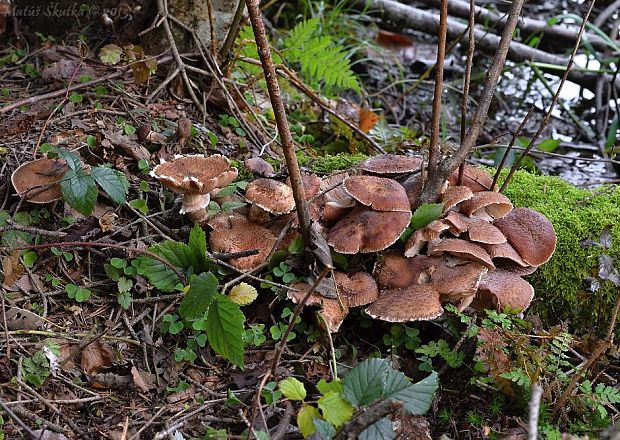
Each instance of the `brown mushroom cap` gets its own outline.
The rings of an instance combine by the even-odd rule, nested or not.
[[[472,198],[461,203],[459,207],[462,213],[469,216],[475,216],[487,214],[494,218],[500,218],[505,216],[511,211],[513,206],[508,197],[500,193],[492,191],[482,191],[474,194]]]
[[[377,284],[371,275],[365,272],[359,272],[352,274],[348,274],[334,271],[335,280],[342,303],[346,306],[351,307],[366,305],[376,300],[379,296]]]
[[[177,155],[170,161],[159,164],[151,171],[151,175],[157,179],[172,191],[176,193],[189,194],[206,194],[210,192],[215,188],[220,188],[229,184],[237,177],[237,168],[231,168],[229,160],[225,157],[221,155],[213,155],[209,156],[197,155]]]
[[[275,170],[271,164],[265,160],[259,157],[252,157],[254,158],[249,158],[244,161],[244,165],[250,172],[254,174],[259,175],[266,177],[271,177],[275,174]]]
[[[524,267],[529,266],[521,257],[511,244],[507,242],[496,244],[480,244],[487,252],[493,260],[507,260],[513,262],[519,266]],[[497,267],[497,261],[496,264]]]
[[[328,242],[338,253],[349,254],[377,252],[385,249],[397,241],[409,224],[412,212],[388,212],[376,211],[363,206],[358,206],[337,222],[330,230],[327,238]]]
[[[16,169],[12,174],[11,181],[18,195],[25,198],[28,202],[35,203],[47,203],[58,200],[62,198],[61,188],[59,183],[68,170],[68,168],[64,160],[43,158],[25,163]]]
[[[301,175],[302,184],[304,189],[304,194],[307,201],[311,199],[320,192],[322,179],[317,175],[313,173],[302,172]],[[291,186],[290,177],[288,177],[285,182],[289,186]]]
[[[462,185],[469,187],[473,192],[488,191],[491,187],[493,180],[491,176],[482,169],[466,164],[465,163]],[[449,185],[457,185],[459,171],[457,168],[448,179]]]
[[[370,158],[360,163],[359,167],[366,172],[377,174],[397,174],[408,173],[418,171],[421,169],[423,161],[420,157],[410,157],[391,154],[382,154]]]
[[[404,288],[413,284],[426,284],[430,279],[429,269],[435,265],[435,259],[422,255],[418,255],[412,258],[406,258],[397,251],[391,250],[378,258],[373,271],[373,275],[378,285],[382,290],[389,289],[397,289]]]
[[[217,215],[209,222],[209,225],[214,228],[209,237],[209,245],[214,252],[231,253],[254,249],[260,250],[258,254],[229,260],[230,264],[242,270],[248,270],[253,269],[266,261],[277,238],[267,229],[261,226],[248,221],[244,216],[236,213],[229,213],[225,212]]]
[[[391,211],[410,212],[410,207],[409,201],[405,189],[397,181],[387,178],[372,176],[352,176],[345,179],[343,185],[346,192],[357,201],[365,206],[369,206],[378,211]]]
[[[439,292],[432,286],[428,284],[422,285],[412,285],[403,289],[396,289],[383,291],[377,300],[368,307],[365,311],[373,318],[391,322],[404,322],[422,320],[431,320],[443,314],[443,309],[441,305]]]
[[[473,305],[479,309],[484,309],[493,308],[500,311],[507,307],[524,311],[530,304],[534,296],[534,289],[530,284],[518,275],[502,270],[496,270],[489,273],[483,277],[480,283],[479,290]]]
[[[525,262],[533,266],[539,266],[549,260],[554,253],[557,242],[557,237],[552,224],[545,216],[537,212],[527,208],[516,208],[506,216],[495,221],[494,225],[499,228],[506,237],[508,241],[516,250]]]
[[[468,306],[478,289],[482,276],[487,273],[488,269],[484,266],[476,262],[460,260],[456,259],[455,264],[450,264],[450,260],[446,258],[441,258],[438,262],[430,276],[430,283],[439,291],[442,301],[459,301],[464,300]]]
[[[425,244],[429,241],[438,239],[443,231],[450,228],[448,224],[442,220],[434,220],[422,229],[414,231],[414,232],[405,244],[405,251],[404,253],[405,257],[412,257],[419,254]]]
[[[458,239],[443,239],[439,241],[433,241],[429,243],[428,254],[430,256],[439,256],[448,253],[462,258],[468,260],[475,261],[491,269],[495,268],[490,256],[482,247],[469,241]]]
[[[259,207],[276,215],[290,213],[295,207],[295,203],[292,189],[287,185],[281,182],[272,179],[260,178],[249,183],[246,188],[245,196],[247,200],[259,206]]]
[[[320,191],[327,191],[323,196],[327,202],[337,202],[343,199],[352,199],[349,195],[344,189],[342,183],[348,176],[348,174],[340,172],[340,173],[333,174],[325,177],[321,180],[320,187]]]
[[[441,196],[441,200],[444,205],[443,211],[446,212],[455,207],[460,203],[470,199],[473,197],[473,192],[469,187],[462,185],[458,186],[449,186],[444,192]]]

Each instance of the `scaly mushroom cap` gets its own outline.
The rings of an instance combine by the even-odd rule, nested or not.
[[[465,163],[462,185],[469,187],[474,193],[482,191],[488,191],[491,187],[493,180],[491,176],[481,169]],[[454,186],[457,185],[459,171],[457,168],[448,179],[449,184]]]
[[[376,211],[363,206],[358,206],[337,222],[330,230],[327,238],[328,242],[338,253],[349,254],[377,252],[385,249],[397,241],[410,222],[411,212],[386,212]]]
[[[533,266],[539,266],[549,260],[555,250],[557,242],[557,237],[552,224],[545,216],[537,212],[527,208],[516,208],[506,216],[495,221],[494,225],[500,229],[510,243],[526,263]]]
[[[473,197],[473,191],[468,187],[463,185],[457,186],[450,186],[445,190],[441,196],[441,200],[444,205],[443,212],[447,212],[458,205],[460,203],[470,199]]]
[[[380,289],[400,289],[415,284],[424,284],[429,282],[431,268],[435,266],[435,259],[422,255],[418,255],[412,258],[406,258],[397,251],[393,250],[387,252],[382,256],[378,258],[373,271],[373,275]]]
[[[382,291],[378,299],[365,310],[371,317],[390,322],[405,322],[421,320],[431,320],[443,314],[443,309],[441,305],[439,292],[431,285],[426,284],[424,285],[412,285],[403,289],[397,289]]]
[[[478,289],[482,276],[489,272],[486,267],[476,262],[457,259],[451,259],[443,258],[438,260],[433,272],[431,273],[430,282],[440,293],[442,301],[462,301],[464,305],[463,310],[473,299],[475,294]]]
[[[255,268],[266,261],[277,238],[267,229],[261,226],[248,221],[244,216],[236,213],[222,213],[215,216],[208,224],[214,228],[209,237],[209,245],[214,252],[230,253],[256,249],[260,250],[258,254],[229,260],[230,264],[242,270],[250,270]]]
[[[260,178],[249,183],[246,188],[245,196],[248,201],[273,214],[279,215],[288,213],[295,209],[295,203],[292,189],[284,183],[272,179]]]
[[[490,256],[481,246],[465,240],[459,239],[443,239],[439,241],[430,241],[427,254],[430,256],[439,256],[448,253],[471,261],[475,261],[491,269],[495,268]]]
[[[365,272],[358,272],[353,274],[349,274],[335,271],[334,273],[336,285],[342,302],[345,306],[352,307],[360,306],[368,304],[376,300],[379,296],[377,284],[371,275]]]
[[[250,172],[254,174],[259,175],[266,177],[271,177],[275,174],[275,170],[271,164],[265,160],[259,157],[252,157],[254,158],[249,158],[244,161],[244,165]]]
[[[374,210],[383,211],[391,211],[410,212],[409,200],[405,190],[397,181],[387,178],[372,176],[352,176],[345,179],[343,185],[346,192],[361,204],[372,207]]]
[[[426,243],[432,240],[435,240],[439,238],[442,232],[449,228],[449,224],[448,224],[442,220],[435,220],[422,229],[414,231],[414,232],[405,244],[405,249],[404,253],[405,257],[412,257],[419,254]]]
[[[213,155],[209,156],[197,155],[177,155],[171,161],[163,162],[155,167],[151,172],[151,176],[155,178],[172,191],[176,193],[189,194],[206,194],[210,192],[214,189],[223,187],[231,183],[236,178],[238,173],[236,168],[231,168],[229,160],[225,157],[221,155]]]
[[[400,174],[418,171],[421,169],[423,161],[420,157],[410,157],[391,154],[384,154],[372,157],[360,163],[359,167],[366,172],[377,174]]]
[[[534,296],[534,289],[529,283],[516,274],[502,270],[496,270],[489,273],[482,278],[473,306],[480,310],[492,308],[500,311],[507,307],[524,311],[530,304]]]
[[[486,214],[494,219],[503,217],[509,213],[512,210],[513,206],[509,199],[504,195],[500,193],[492,191],[482,191],[474,194],[472,198],[461,203],[459,207],[462,213],[469,216],[478,216],[482,218],[488,218],[484,215]]]
[[[68,170],[68,168],[64,160],[43,158],[25,163],[16,169],[12,174],[11,181],[18,195],[25,198],[28,202],[42,204],[58,200],[62,198],[61,188],[59,183]]]
[[[311,199],[320,192],[322,179],[318,175],[311,173],[302,172],[301,175],[302,184],[304,189],[304,194],[307,201]],[[290,177],[288,177],[285,182],[289,186],[291,186]]]
[[[450,231],[456,235],[460,235],[461,233],[468,232],[469,240],[480,243],[489,244],[498,244],[505,243],[507,240],[503,233],[496,227],[487,221],[476,217],[467,217],[460,213],[452,211],[445,217],[445,222],[450,225]]]

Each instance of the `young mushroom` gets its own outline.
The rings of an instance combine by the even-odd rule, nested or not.
[[[259,223],[266,223],[269,218],[269,214],[280,215],[289,213],[295,209],[295,203],[292,189],[284,183],[272,179],[260,178],[249,183],[246,188],[245,195],[246,200],[252,203],[249,215],[249,220]]]
[[[187,213],[190,220],[204,223],[208,218],[208,212],[207,208],[210,201],[210,192],[216,188],[221,188],[231,183],[236,178],[238,173],[236,168],[231,168],[229,160],[221,155],[204,156],[200,155],[177,155],[170,161],[164,161],[151,171],[151,175],[172,191],[182,195],[182,205],[179,212],[183,214]]]
[[[381,292],[380,297],[365,310],[373,318],[391,322],[405,322],[423,320],[430,320],[438,317],[442,315],[444,311],[440,301],[440,293],[431,284],[424,284],[420,285],[414,285],[401,289],[394,289]]]

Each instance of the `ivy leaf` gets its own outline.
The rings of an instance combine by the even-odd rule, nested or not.
[[[190,319],[194,319],[202,317],[209,307],[218,286],[218,280],[213,274],[204,272],[199,275],[191,275],[189,282],[189,289],[183,299],[179,308],[179,315],[183,318]]]
[[[318,405],[321,410],[323,418],[337,428],[343,425],[351,419],[354,410],[353,406],[338,393],[334,392],[330,392],[323,396],[318,401]]]
[[[318,409],[311,405],[303,405],[299,412],[297,416],[297,425],[303,437],[305,438],[309,436],[315,432],[315,428],[314,423],[315,419],[320,419],[320,415]]]
[[[279,387],[285,397],[291,400],[303,401],[306,396],[306,391],[303,383],[297,379],[293,377],[288,378],[283,380],[279,382]]]
[[[344,395],[346,399],[356,406],[363,406],[368,405],[382,396],[389,367],[385,361],[381,359],[367,359],[359,364],[347,373],[344,379]]]
[[[385,388],[385,397],[401,401],[404,403],[404,409],[414,415],[422,415],[430,408],[435,392],[438,386],[438,378],[437,373],[433,371],[429,376],[417,383],[412,384],[404,374],[398,371],[390,369],[388,372]]]
[[[142,255],[137,258],[137,273],[140,275],[145,276],[154,287],[162,292],[173,292],[176,286],[180,281],[176,273],[160,261],[147,256]]]
[[[129,185],[125,176],[120,172],[111,168],[103,166],[92,167],[91,174],[96,183],[106,192],[115,203],[121,204],[125,202]]]
[[[367,428],[357,437],[361,440],[391,440],[395,438],[393,425],[391,421],[386,418],[382,418]]]
[[[215,294],[209,308],[207,318],[207,332],[209,344],[214,351],[243,370],[244,361],[243,357],[244,353],[244,349],[242,336],[243,332],[243,325],[245,318],[238,305],[232,302],[227,296],[220,294]]]
[[[80,169],[78,170],[69,170],[60,182],[64,200],[80,213],[86,216],[91,214],[95,205],[97,197],[97,188],[94,180],[91,175],[87,175]]]
[[[431,222],[440,218],[443,210],[443,204],[439,203],[433,204],[424,204],[417,208],[412,217],[410,225],[414,230],[418,230],[422,228]]]

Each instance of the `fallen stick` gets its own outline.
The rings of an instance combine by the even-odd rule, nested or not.
[[[522,34],[529,35],[541,32],[547,37],[554,37],[554,44],[561,44],[564,46],[572,47],[577,39],[579,29],[579,25],[569,24],[561,24],[549,25],[547,21],[522,17],[519,22],[518,28]],[[503,28],[507,16],[476,5],[475,10],[476,23],[488,23],[488,25],[498,25]],[[466,18],[469,16],[469,2],[461,0],[451,0],[448,5],[450,15]],[[600,36],[590,32],[586,32],[583,37],[584,41],[588,41],[595,49],[603,50],[609,47],[606,41]],[[440,0],[419,0],[428,5],[439,8]]]
[[[396,27],[416,30],[432,35],[437,35],[440,28],[440,16],[408,5],[402,4],[392,0],[353,0],[351,5],[372,15],[379,15],[384,21],[389,22]],[[533,62],[557,66],[557,69],[545,68],[546,72],[559,76],[564,73],[564,67],[568,64],[569,58],[552,54],[528,46],[522,43],[512,41],[508,50],[507,59],[514,62]],[[613,76],[597,72],[588,72],[573,70],[569,75],[568,79],[593,91],[596,90],[596,81],[602,78],[611,83]],[[488,32],[476,27],[474,34],[477,48],[484,52],[491,54],[495,53],[500,41],[500,36]],[[469,37],[466,31],[467,25],[458,21],[448,18],[448,38],[459,38],[461,34],[465,34],[462,39],[464,44],[468,43]],[[614,79],[615,87],[620,91],[620,76]]]

